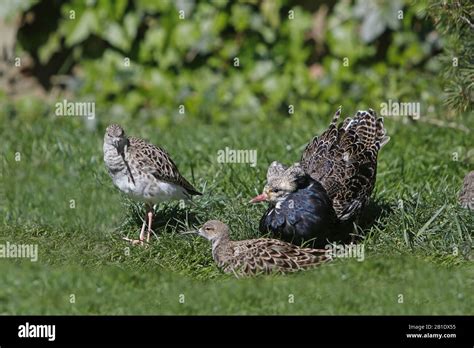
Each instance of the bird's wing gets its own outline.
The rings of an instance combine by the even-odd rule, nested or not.
[[[318,137],[313,138],[302,154],[301,163],[304,169],[313,179],[318,181],[323,185],[332,201],[337,215],[340,220],[347,220],[359,213],[362,208],[367,202],[374,188],[376,172],[378,151],[390,139],[385,134],[382,117],[377,119],[375,113],[371,108],[367,111],[360,111],[352,118],[348,118],[341,124],[337,124],[340,113],[340,108],[336,113],[328,129]]]
[[[180,173],[176,165],[166,151],[161,148],[149,143],[142,139],[130,137],[129,140],[129,153],[130,151],[129,161],[133,162],[133,165],[141,171],[149,173],[159,180],[179,185],[186,189],[190,195],[201,195]]]
[[[242,270],[250,274],[265,273],[272,271],[290,272],[318,265],[329,260],[331,258],[326,254],[326,250],[320,249],[301,248],[289,243],[284,242],[276,239],[267,239],[263,238],[261,239],[235,242],[235,247],[234,258],[238,263]]]
[[[277,214],[275,211],[275,207],[270,206],[265,213],[261,218],[259,224],[259,231],[263,233],[268,233],[269,231],[276,232],[286,224],[286,217],[282,214]]]

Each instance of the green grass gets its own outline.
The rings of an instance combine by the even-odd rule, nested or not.
[[[363,262],[351,261],[337,262],[315,270],[284,277],[271,276],[237,280],[227,277],[210,281],[197,280],[160,270],[155,256],[148,263],[140,260],[141,266],[122,268],[109,265],[88,271],[80,267],[56,267],[43,264],[24,263],[20,265],[2,265],[0,278],[3,284],[0,290],[1,314],[196,314],[301,314],[305,315],[360,314],[471,314],[474,305],[472,295],[472,283],[466,279],[469,273],[467,268],[460,268],[456,272],[411,258],[370,258]],[[73,293],[75,302],[69,302]]]
[[[172,156],[182,172],[204,194],[182,209],[175,203],[162,205],[158,211],[157,236],[148,248],[130,247],[121,240],[123,235],[137,236],[144,208],[130,201],[114,188],[102,161],[103,126],[96,131],[89,131],[79,119],[50,117],[34,119],[25,116],[11,119],[1,114],[2,124],[7,124],[2,136],[2,221],[0,227],[0,243],[38,243],[39,259],[37,263],[0,258],[0,314],[355,314],[474,314],[472,250],[473,214],[457,205],[457,196],[464,176],[473,166],[468,150],[472,147],[472,136],[453,129],[445,129],[421,123],[404,123],[387,118],[386,125],[393,140],[380,152],[376,190],[373,197],[375,221],[363,230],[360,243],[364,243],[367,258],[362,262],[345,259],[299,274],[241,279],[235,279],[220,272],[213,262],[208,242],[202,239],[178,234],[209,219],[219,219],[231,225],[233,240],[258,237],[258,222],[265,209],[264,205],[248,205],[248,200],[262,189],[268,164],[275,159],[285,163],[297,161],[307,141],[327,126],[330,116],[315,120],[285,119],[277,127],[262,123],[238,124],[218,128],[207,125],[188,124],[165,131],[152,126],[142,127],[129,121],[122,122],[128,132],[164,146]],[[227,146],[236,149],[258,149],[258,164],[254,169],[246,164],[217,164],[217,151]],[[121,121],[103,115],[102,123]],[[76,294],[76,304],[69,303],[69,294]],[[464,125],[472,129],[473,121],[465,119]],[[185,304],[179,303],[179,294],[185,294]],[[287,301],[290,294],[295,296],[294,304]],[[21,161],[15,161],[16,152],[21,153]],[[400,293],[404,301],[398,304]]]

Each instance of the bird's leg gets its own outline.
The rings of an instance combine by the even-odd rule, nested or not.
[[[139,237],[139,240],[142,241],[145,239],[145,231],[146,223],[146,219],[144,219],[141,230]]]
[[[145,230],[147,222],[146,217],[143,221],[142,227],[140,232],[139,239],[132,239],[125,237],[123,239],[129,242],[133,245],[143,245],[145,241]],[[150,210],[149,212],[149,207],[147,204],[147,214],[149,217]],[[149,241],[149,232],[148,234],[147,241]]]
[[[153,212],[153,207],[154,206],[150,205],[147,213],[148,221],[147,241],[148,242],[149,242],[152,229],[152,223],[154,211]]]

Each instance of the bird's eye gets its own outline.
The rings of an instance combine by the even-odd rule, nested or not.
[[[212,229],[209,227],[205,227],[205,229],[206,231],[210,231]]]
[[[271,190],[275,193],[277,193],[281,190],[277,188],[275,188]]]

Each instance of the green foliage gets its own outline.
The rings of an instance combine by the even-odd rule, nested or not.
[[[440,42],[427,37],[432,29],[423,18],[424,4],[404,3],[400,0],[387,2],[361,1],[352,4],[348,1],[324,2],[317,8],[308,3],[295,5],[290,1],[214,1],[210,2],[180,1],[88,1],[74,0],[70,2],[56,2],[47,11],[58,14],[51,17],[51,27],[35,31],[35,23],[19,29],[19,41],[26,51],[37,57],[41,65],[59,67],[57,73],[73,73],[78,82],[73,93],[79,98],[96,100],[100,112],[109,111],[112,104],[114,116],[120,119],[131,117],[155,126],[169,126],[194,117],[206,122],[227,123],[234,120],[249,121],[253,119],[271,120],[281,114],[288,115],[290,104],[298,117],[330,114],[339,104],[351,109],[372,107],[377,109],[380,103],[388,100],[415,101],[438,111],[440,86],[435,77],[441,68],[431,59]],[[47,9],[41,3],[29,9],[39,15]],[[185,115],[179,112],[178,105],[185,105]]]
[[[473,110],[474,94],[474,63],[473,59],[474,45],[474,3],[470,1],[460,1],[457,0],[453,1],[434,1],[428,9],[428,13],[434,20],[436,28],[443,36],[444,42],[444,50],[443,54],[440,58],[444,79],[445,102],[453,109],[460,112]]]

